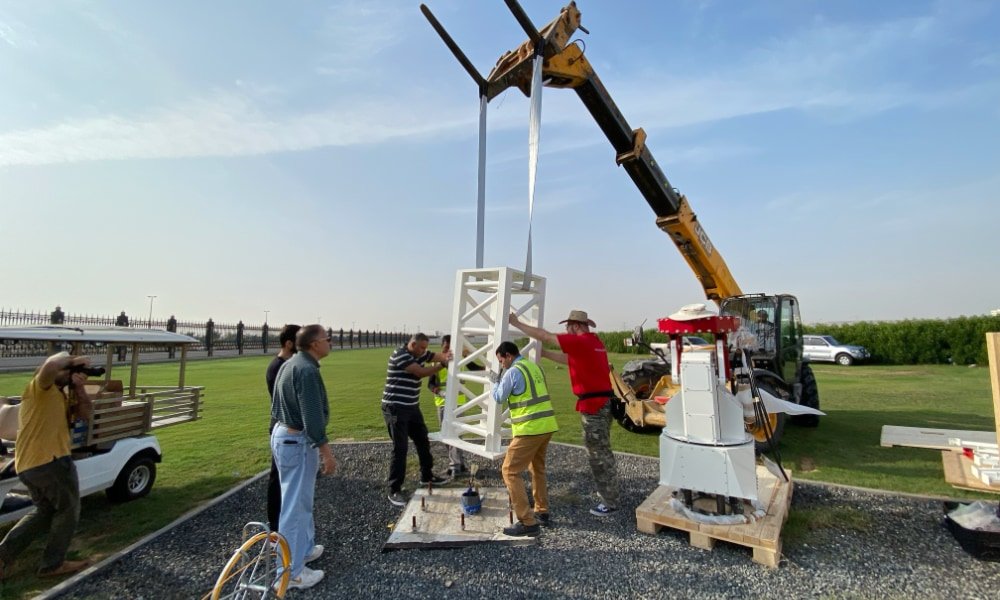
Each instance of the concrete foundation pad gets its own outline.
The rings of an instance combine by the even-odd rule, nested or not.
[[[462,519],[461,497],[466,487],[445,488],[435,488],[430,492],[425,488],[417,489],[397,521],[389,538],[383,547],[383,551],[412,548],[433,549],[462,547],[479,544],[530,545],[535,543],[536,538],[507,536],[502,533],[503,528],[512,524],[506,487],[480,487],[479,491],[482,501],[481,511],[474,515],[467,515]]]

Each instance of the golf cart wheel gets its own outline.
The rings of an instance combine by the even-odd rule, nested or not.
[[[132,457],[119,474],[113,486],[106,491],[109,500],[119,502],[131,501],[146,496],[150,491],[155,481],[156,475],[156,468],[155,461],[147,456],[140,455]]]

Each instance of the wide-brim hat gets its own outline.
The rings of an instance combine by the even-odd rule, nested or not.
[[[568,317],[564,320],[559,322],[561,324],[573,321],[587,324],[591,327],[596,327],[595,322],[589,318],[587,312],[580,310],[571,310]]]
[[[675,321],[686,321],[719,316],[711,311],[702,303],[696,303],[683,306],[676,312],[668,316],[668,318]]]

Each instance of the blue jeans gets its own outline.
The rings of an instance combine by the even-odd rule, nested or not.
[[[278,469],[281,491],[281,508],[278,528],[289,544],[291,555],[291,578],[299,577],[304,565],[305,558],[314,545],[315,532],[313,512],[316,479],[319,466],[319,450],[310,446],[303,433],[292,433],[284,425],[279,423],[272,432],[271,443],[272,452]]]

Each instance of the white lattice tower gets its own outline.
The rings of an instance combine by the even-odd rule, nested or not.
[[[528,325],[543,327],[545,278],[506,267],[459,270],[456,279],[454,310],[451,330],[452,348],[455,357],[448,370],[444,411],[440,437],[445,443],[486,458],[493,459],[503,456],[506,451],[505,439],[510,439],[509,412],[504,405],[497,405],[491,394],[494,385],[487,375],[500,372],[494,351],[502,341],[523,337],[519,330],[509,333],[508,314],[513,311]],[[520,352],[529,360],[537,362],[540,357],[540,343],[532,340]],[[471,371],[463,367],[474,362],[485,366],[487,371]],[[467,403],[461,406],[456,403],[459,393],[467,397]]]

